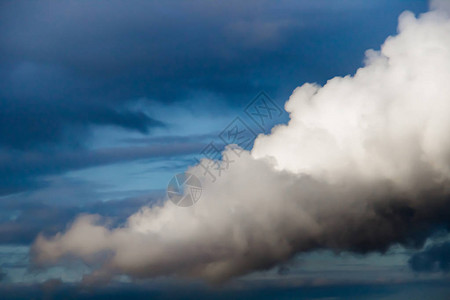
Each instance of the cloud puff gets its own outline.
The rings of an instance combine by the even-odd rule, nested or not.
[[[94,275],[105,276],[121,273],[137,277],[148,277],[170,275],[199,277],[213,282],[271,267],[288,260],[298,253],[326,248],[336,251],[353,251],[361,253],[387,250],[392,244],[401,243],[407,246],[419,246],[435,226],[449,225],[450,151],[450,118],[450,22],[441,12],[430,12],[417,19],[408,11],[399,18],[399,34],[386,40],[380,52],[368,51],[365,67],[358,70],[354,76],[336,77],[323,86],[306,84],[296,89],[285,106],[291,117],[289,124],[274,128],[271,134],[258,137],[251,152],[243,152],[214,183],[209,182],[198,165],[189,170],[203,179],[204,189],[201,200],[190,208],[178,208],[168,201],[161,206],[145,207],[130,217],[124,227],[110,228],[99,216],[87,215],[79,217],[66,232],[52,237],[39,236],[33,247],[34,261],[40,264],[58,263],[65,256],[75,256],[88,261],[103,262]],[[234,156],[233,148],[228,148],[224,155]]]

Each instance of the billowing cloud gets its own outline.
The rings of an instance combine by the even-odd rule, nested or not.
[[[387,39],[380,51],[367,51],[366,67],[358,70],[354,76],[335,77],[322,87],[314,84],[306,84],[296,89],[286,104],[291,119],[289,123],[275,127],[271,134],[258,137],[251,152],[242,152],[238,158],[231,147],[223,153],[235,159],[228,169],[212,184],[199,165],[189,169],[203,180],[204,189],[201,200],[190,208],[180,208],[167,201],[161,206],[145,207],[129,218],[124,226],[113,229],[97,215],[81,215],[66,232],[52,237],[39,236],[33,247],[34,261],[40,264],[58,263],[63,257],[72,256],[100,264],[94,277],[127,274],[137,278],[170,275],[195,277],[218,281],[274,266],[288,260],[298,253],[327,248],[336,251],[351,251],[362,253],[387,250],[391,245],[400,243],[406,246],[419,246],[436,226],[447,226],[450,215],[450,118],[450,21],[442,12],[432,11],[418,18],[407,12],[400,16],[398,35]]]

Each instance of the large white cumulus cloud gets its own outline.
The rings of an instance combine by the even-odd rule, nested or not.
[[[65,232],[50,238],[40,236],[32,247],[36,263],[56,263],[68,255],[96,262],[102,258],[97,275],[126,274],[136,277],[148,277],[164,275],[192,276],[215,281],[271,267],[292,257],[297,253],[321,248],[356,252],[383,251],[397,242],[410,246],[418,245],[435,226],[449,226],[450,208],[450,21],[443,13],[434,11],[423,15],[417,19],[409,12],[400,17],[399,34],[386,40],[380,52],[367,51],[367,65],[352,76],[334,78],[322,87],[308,83],[296,89],[285,106],[291,117],[289,124],[275,127],[270,135],[258,137],[251,152],[244,152],[214,184],[205,180],[202,198],[192,207],[180,208],[168,202],[156,207],[145,207],[129,218],[126,226],[111,229],[101,223],[98,216],[82,216]],[[201,177],[202,169],[195,167],[190,170]]]

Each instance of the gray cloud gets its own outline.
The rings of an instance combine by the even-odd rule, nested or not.
[[[432,244],[422,251],[415,254],[410,258],[408,262],[410,266],[414,271],[421,272],[435,272],[439,271],[444,272],[450,272],[450,242],[441,242],[443,243]]]

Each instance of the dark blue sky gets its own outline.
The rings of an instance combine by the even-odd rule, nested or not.
[[[402,10],[410,10],[417,14],[427,11],[428,1],[415,0],[221,1],[191,1],[59,1],[1,1],[0,6],[0,269],[0,292],[12,297],[15,290],[25,283],[34,283],[16,296],[25,298],[37,288],[44,297],[46,289],[60,293],[77,294],[79,289],[56,281],[40,287],[39,282],[59,277],[62,271],[53,270],[42,275],[29,275],[27,249],[39,232],[54,233],[61,230],[80,213],[87,212],[110,216],[118,224],[143,205],[160,198],[171,176],[191,164],[191,159],[235,117],[242,114],[244,107],[263,89],[281,106],[296,87],[306,82],[324,83],[333,76],[352,74],[363,64],[365,50],[379,47],[388,36],[396,33],[397,19]],[[335,297],[360,299],[401,293],[403,299],[410,299],[410,284],[376,287],[368,283],[379,262],[408,267],[409,252],[390,258],[378,257],[372,261],[350,262],[354,274],[338,286],[331,285],[320,291],[312,287],[303,289],[277,288],[266,290],[251,285],[245,288],[244,299],[263,298],[267,295],[284,295],[278,299],[305,297],[314,298]],[[427,268],[425,259],[436,259],[431,248],[410,258],[410,265],[419,271]],[[320,260],[331,255],[327,253],[310,266],[322,275],[329,267],[335,272],[344,272],[337,262],[321,265]],[[439,294],[441,290],[449,291],[439,281],[424,287]],[[120,293],[148,293],[128,285],[119,287]],[[355,281],[360,275],[370,278],[353,294]],[[165,282],[150,295],[162,300]],[[73,271],[63,281],[75,281],[83,271]],[[105,298],[111,292],[103,290],[92,292],[92,297]],[[14,259],[15,247],[24,251],[23,259]],[[206,298],[212,295],[202,290],[191,293]],[[448,271],[448,255],[440,258]],[[354,265],[366,264],[367,272]],[[314,280],[314,272],[303,276]],[[411,275],[399,274],[402,280]],[[392,272],[387,266],[382,272]]]
[[[282,105],[295,87],[305,82],[324,83],[333,76],[353,73],[361,65],[366,49],[378,48],[387,36],[396,32],[397,17],[405,8],[418,13],[426,10],[427,1],[338,1],[282,1],[276,4],[268,1],[229,1],[220,4],[203,1],[159,3],[154,1],[137,1],[132,6],[116,0],[104,5],[86,1],[53,3],[46,1],[32,2],[2,2],[0,13],[0,128],[1,174],[0,193],[5,195],[42,185],[42,175],[60,174],[72,170],[143,158],[141,154],[117,151],[115,147],[108,148],[108,158],[91,152],[91,148],[101,140],[109,140],[108,146],[118,145],[117,139],[134,135],[141,137],[167,135],[167,143],[174,143],[172,135],[187,136],[204,135],[218,131],[261,90],[265,90]],[[185,154],[193,149],[177,146],[176,154]],[[153,149],[145,157],[151,158],[159,150]],[[158,147],[157,143],[148,142],[145,146]]]

